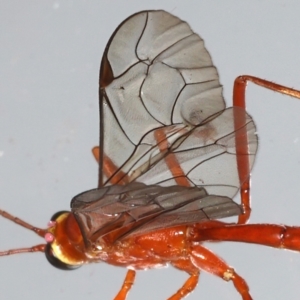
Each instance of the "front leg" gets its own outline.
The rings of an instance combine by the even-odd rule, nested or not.
[[[115,300],[125,300],[129,291],[134,283],[136,272],[133,270],[128,270],[122,286],[119,292],[114,299]]]

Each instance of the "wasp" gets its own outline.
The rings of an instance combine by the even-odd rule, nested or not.
[[[34,232],[45,239],[45,243],[28,248],[21,248],[0,252],[1,256],[26,252],[44,252],[49,262],[56,267],[65,270],[72,270],[89,263],[103,262],[128,269],[124,283],[114,300],[124,300],[134,282],[135,271],[170,265],[189,274],[189,278],[170,299],[177,300],[182,299],[195,289],[201,269],[228,281],[232,281],[237,291],[244,300],[252,299],[246,281],[222,259],[202,245],[204,241],[236,241],[300,251],[300,228],[273,224],[246,224],[250,216],[250,172],[255,160],[258,144],[255,123],[245,109],[245,93],[247,82],[252,82],[266,88],[300,99],[300,92],[259,78],[247,75],[237,77],[234,84],[232,107],[226,108],[217,71],[201,37],[193,31],[187,23],[167,12],[159,10],[138,12],[121,23],[109,39],[102,58],[99,83],[100,139],[98,147],[93,148],[93,153],[99,165],[98,187],[75,196],[71,201],[71,211],[61,211],[53,215],[47,229],[38,228],[2,210],[0,215]],[[228,223],[225,219],[234,216],[238,218],[237,223]],[[236,203],[232,198],[240,191],[241,203]]]

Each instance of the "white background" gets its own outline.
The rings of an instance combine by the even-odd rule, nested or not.
[[[91,147],[98,144],[98,81],[99,63],[106,43],[117,25],[131,14],[145,9],[164,9],[187,21],[195,31],[203,37],[217,67],[227,103],[231,104],[233,82],[235,77],[242,74],[254,75],[300,89],[300,1],[275,0],[177,1],[138,1],[31,1],[1,0],[0,5],[0,161],[0,207],[38,226],[45,227],[53,212],[69,208],[70,199],[79,192],[96,187],[97,177],[97,166],[90,152]],[[256,163],[252,173],[252,212],[251,223],[280,223],[299,226],[300,198],[300,101],[249,85],[247,96],[247,107],[257,124],[260,143]],[[52,268],[41,253],[0,258],[0,299],[90,299],[113,299],[123,280],[126,270],[103,264],[89,265],[72,272],[65,272]],[[296,253],[253,245],[234,243],[215,243],[207,246],[221,256],[247,280],[254,299],[299,299],[300,289],[300,256]],[[188,276],[170,267],[166,269],[138,272],[136,282],[128,299],[165,299],[178,289]],[[241,299],[231,284],[202,272],[198,287],[188,299]],[[44,241],[4,219],[0,219],[0,250],[33,245]]]

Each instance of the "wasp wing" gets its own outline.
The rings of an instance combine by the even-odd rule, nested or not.
[[[112,183],[122,183],[120,173],[127,174],[132,181],[151,168],[154,162],[162,158],[155,135],[155,131],[164,130],[168,137],[169,142],[178,138],[225,108],[225,104],[222,95],[222,88],[219,82],[217,70],[213,65],[211,58],[204,46],[203,40],[193,32],[187,23],[164,11],[145,11],[136,14],[125,20],[116,30],[110,39],[103,55],[100,71],[100,144],[99,187]],[[109,157],[109,161],[116,171],[111,173],[105,171],[105,157]]]
[[[240,186],[249,177],[239,178],[237,164],[237,156],[245,156],[252,168],[257,148],[257,139],[253,119],[241,108],[225,108],[222,91],[217,72],[201,38],[191,30],[187,23],[164,11],[144,11],[131,16],[118,27],[110,39],[103,56],[100,73],[100,142],[99,189],[83,193],[72,200],[71,206],[80,226],[87,244],[95,243],[107,235],[114,241],[123,237],[148,232],[152,230],[241,214],[241,209],[231,198],[236,194]],[[179,166],[180,172],[174,171],[168,160]],[[237,153],[237,149],[245,149],[242,152]],[[111,183],[126,184],[112,186]],[[184,183],[179,187],[182,178]]]
[[[137,182],[132,182],[126,185],[113,185],[98,189],[87,191],[74,197],[71,203],[72,211],[77,219],[86,244],[89,248],[98,243],[105,237],[105,241],[113,242],[125,236],[136,235],[158,229],[180,225],[200,222],[206,220],[222,218],[222,217],[240,214],[241,210],[240,206],[227,197],[212,195],[208,195],[205,188],[177,186],[179,185],[165,187],[157,185],[147,185]]]

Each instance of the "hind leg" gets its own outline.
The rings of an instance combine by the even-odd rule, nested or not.
[[[245,109],[246,107],[246,102],[245,98],[247,83],[251,82],[255,84],[274,91],[283,94],[288,95],[300,99],[300,91],[265,80],[257,77],[247,75],[243,75],[236,78],[234,83],[233,94],[233,106],[241,107]],[[239,155],[239,153],[247,153],[248,142],[246,140],[236,144],[238,170],[241,186],[240,195],[241,193],[241,202],[244,212],[239,218],[238,223],[243,224],[247,223],[251,213],[250,200],[250,177],[248,176],[250,172],[249,168],[249,164],[248,157],[244,155]],[[237,129],[239,126],[239,122],[243,120],[235,119],[235,125]],[[246,131],[245,132],[242,138],[247,138]]]

